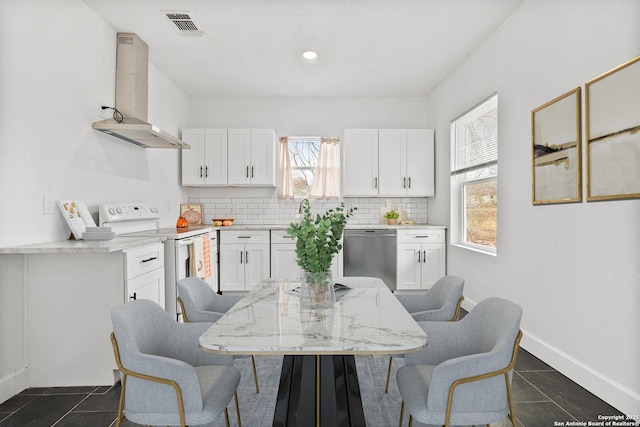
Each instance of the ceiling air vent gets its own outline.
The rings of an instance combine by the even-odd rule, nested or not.
[[[198,27],[191,17],[189,13],[185,12],[167,12],[163,12],[172,24],[172,25],[180,34],[185,35],[193,35],[200,36],[204,34]]]

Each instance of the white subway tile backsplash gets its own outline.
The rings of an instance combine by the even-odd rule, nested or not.
[[[188,203],[202,203],[204,208],[204,219],[206,224],[210,224],[211,219],[215,218],[230,217],[235,219],[235,224],[257,225],[270,224],[288,224],[294,220],[299,208],[300,199],[281,199],[265,197],[239,197],[235,198],[231,197],[189,198]],[[404,211],[408,212],[408,217],[419,223],[428,223],[428,198],[346,198],[338,200],[311,200],[311,210],[314,215],[336,207],[343,201],[347,208],[354,207],[358,208],[349,222],[353,224],[379,224],[381,220],[381,208],[386,207],[388,200],[396,206],[401,205]]]

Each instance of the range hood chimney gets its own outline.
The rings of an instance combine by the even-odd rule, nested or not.
[[[145,148],[191,148],[189,144],[147,122],[148,118],[148,45],[135,34],[131,33],[117,33],[117,44],[115,96],[115,108],[122,116],[115,114],[114,118],[96,122],[91,126],[95,129]]]

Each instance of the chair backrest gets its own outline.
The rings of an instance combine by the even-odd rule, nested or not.
[[[178,296],[182,302],[183,314],[185,321],[197,322],[201,322],[205,321],[210,322],[216,321],[227,310],[218,303],[218,294],[202,279],[195,277],[188,277],[178,281]]]
[[[470,330],[469,336],[473,338],[469,348],[472,353],[495,353],[502,366],[508,365],[513,352],[513,346],[519,332],[522,314],[522,308],[513,302],[500,298],[488,298],[481,301],[460,321]]]
[[[450,275],[442,277],[436,281],[427,294],[428,298],[424,310],[443,309],[447,314],[451,314],[450,318],[452,318],[456,312],[458,302],[462,297],[465,281],[461,277]]]
[[[162,355],[162,343],[165,338],[167,330],[172,327],[173,321],[170,315],[157,304],[149,300],[141,299],[117,306],[111,310],[111,316],[114,333],[117,341],[122,363],[127,369],[134,370],[138,369],[136,356],[140,353]]]

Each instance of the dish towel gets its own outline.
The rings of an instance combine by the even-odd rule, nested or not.
[[[212,277],[210,249],[210,241],[209,236],[202,236],[198,237],[194,237],[190,246],[190,276],[204,279],[208,279]]]

